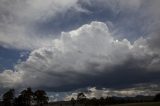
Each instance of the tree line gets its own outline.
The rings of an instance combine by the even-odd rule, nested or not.
[[[2,98],[3,100],[2,102],[3,106],[43,106],[43,105],[48,103],[49,98],[47,96],[46,92],[43,90],[36,90],[34,93],[31,88],[28,88],[24,90],[20,92],[20,93],[16,98],[15,95],[15,91],[14,89],[10,89],[10,90],[3,94]]]
[[[0,105],[5,106],[42,106],[46,104],[48,104],[49,99],[45,91],[43,90],[36,90],[34,93],[31,88],[28,88],[24,90],[20,92],[20,93],[16,98],[15,94],[15,90],[14,89],[10,89],[10,90],[3,94],[2,99],[3,99],[3,103],[1,104]],[[149,99],[145,99],[147,98],[146,96],[138,97],[109,97],[103,98],[105,97],[98,98],[100,99],[94,98],[88,99],[84,93],[82,92],[77,94],[77,98],[73,98],[69,101],[66,102],[72,105],[72,106],[76,106],[76,104],[84,104],[85,106],[89,105],[96,106],[101,106],[113,104],[133,103],[142,102],[155,102],[160,101],[160,93],[156,94],[156,95]],[[60,103],[61,105],[64,103],[63,101],[61,102],[57,102]],[[150,97],[152,96],[147,96]]]
[[[160,93],[159,93],[154,96],[144,96],[128,97],[105,97],[107,98],[102,97],[98,99],[94,97],[95,98],[88,99],[85,95],[84,93],[78,93],[76,100],[75,98],[71,98],[71,101],[70,101],[72,105],[73,106],[75,106],[77,104],[84,104],[84,106],[101,106],[115,104],[120,104],[129,103],[133,103],[148,102],[160,102]]]

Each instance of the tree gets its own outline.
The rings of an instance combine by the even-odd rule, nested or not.
[[[14,89],[11,89],[5,93],[2,98],[3,98],[4,106],[11,106],[13,103],[15,95],[13,94],[15,93]]]
[[[98,106],[98,99],[94,97],[91,99],[91,104],[94,106]]]
[[[32,102],[33,98],[33,93],[31,88],[27,88],[27,90],[24,90],[20,93],[22,94],[18,97],[18,101],[21,102],[18,104],[22,104],[26,106],[30,106]]]
[[[78,93],[77,98],[77,100],[81,100],[86,99],[86,98],[85,94],[81,92],[82,93]]]
[[[102,96],[99,101],[100,101],[100,105],[103,105],[101,106],[105,105],[105,100]]]
[[[155,101],[160,101],[160,93],[159,93],[155,95],[154,100]]]
[[[46,92],[43,90],[37,90],[36,92],[35,90],[34,97],[35,95],[35,100],[36,100],[38,105],[41,106],[44,104],[47,104],[49,99],[47,96]]]
[[[72,106],[75,106],[75,102],[76,102],[74,98],[71,98],[71,100]]]
[[[86,101],[87,103],[86,99],[87,101],[85,94],[81,92],[82,93],[78,93],[77,98],[77,102],[82,103],[86,105]]]

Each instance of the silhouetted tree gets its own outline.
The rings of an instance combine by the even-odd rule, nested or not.
[[[115,99],[112,97],[107,97],[105,101],[106,101],[107,104],[115,104]]]
[[[38,90],[37,91],[36,90],[34,94],[35,98],[36,102],[37,100],[37,104],[38,106],[42,106],[43,104],[47,104],[49,99],[47,96],[46,92],[43,90]]]
[[[75,106],[75,102],[76,102],[74,98],[71,98],[71,100],[72,106]]]
[[[25,106],[31,106],[32,101],[34,96],[31,88],[27,88],[27,90],[24,90],[20,93],[22,94],[18,97],[18,101],[21,103],[19,104],[23,104]]]
[[[14,93],[14,89],[11,89],[5,93],[2,98],[3,98],[3,100],[4,106],[12,106],[14,99],[14,95],[15,97]]]
[[[81,100],[86,99],[86,98],[85,94],[81,92],[82,93],[78,93],[77,98],[77,100]]]
[[[160,101],[160,93],[159,93],[155,95],[154,100],[155,101]]]
[[[16,99],[15,97],[15,106],[26,106],[26,101],[24,96],[23,95],[19,95]]]
[[[80,103],[84,104],[86,106],[86,101],[87,103],[85,94],[81,92],[82,93],[78,93],[77,97],[77,101]]]
[[[94,106],[98,106],[98,101],[94,96],[91,100],[91,104]]]
[[[105,104],[105,100],[102,96],[99,101],[100,101],[100,105],[104,106],[103,105]]]

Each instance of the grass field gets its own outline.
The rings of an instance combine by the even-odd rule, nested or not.
[[[124,104],[110,105],[111,106],[160,106],[160,102],[149,102],[147,103],[134,103]]]

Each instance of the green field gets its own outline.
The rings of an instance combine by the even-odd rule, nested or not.
[[[147,103],[134,103],[124,104],[110,105],[111,106],[160,106],[160,102],[149,102]]]

